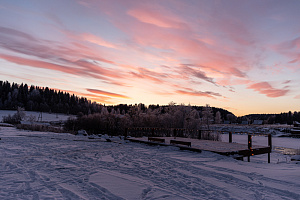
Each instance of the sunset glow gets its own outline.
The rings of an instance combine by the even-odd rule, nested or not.
[[[239,116],[254,113],[276,113],[300,110],[300,1],[296,0],[285,1],[267,0],[240,1],[236,0],[157,0],[152,1],[134,0],[84,0],[18,1],[14,0],[6,1],[0,0],[0,80],[53,88],[81,95],[103,104],[133,104],[137,103],[165,105],[172,101],[178,104],[182,103],[202,106],[206,104],[226,109]]]

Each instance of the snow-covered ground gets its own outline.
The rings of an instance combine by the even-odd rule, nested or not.
[[[239,161],[232,158],[208,152],[199,153],[179,150],[175,147],[151,146],[123,141],[107,142],[101,139],[89,139],[83,136],[75,136],[70,134],[22,131],[11,127],[0,127],[0,199],[125,199],[133,200],[138,199],[221,199],[300,199],[300,162],[290,161],[290,156],[274,152],[271,155],[271,163],[267,164],[267,155],[262,155],[251,157],[251,162]],[[297,146],[300,140],[292,140],[293,145]],[[234,135],[233,140],[239,138]],[[254,142],[260,140],[254,138]]]
[[[26,115],[26,117],[33,116],[37,119],[36,120],[47,122],[56,121],[64,121],[68,119],[71,115],[60,114],[52,113],[51,114],[46,112],[41,113],[41,112],[28,111],[24,111]],[[6,110],[0,110],[0,122],[2,121],[3,117],[4,116],[13,115],[18,111]],[[40,117],[42,118],[39,118]]]

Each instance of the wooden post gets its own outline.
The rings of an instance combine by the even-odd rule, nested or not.
[[[270,134],[268,134],[268,145],[272,150],[272,135]]]
[[[176,138],[176,129],[173,129],[173,137]]]
[[[268,154],[268,163],[270,163],[270,154],[272,150],[272,135],[270,134],[268,134],[268,145],[270,149],[270,152]]]
[[[154,128],[151,128],[151,132],[152,136],[151,134],[152,138],[154,135]]]
[[[201,130],[198,130],[198,139],[202,139],[202,135]]]
[[[248,158],[248,162],[250,162],[250,155],[251,155],[252,155],[252,135],[249,135],[248,133],[248,148],[250,152],[249,151],[250,154],[249,156],[248,154]]]
[[[232,132],[229,132],[229,143],[232,143]]]
[[[125,128],[125,130],[124,137],[127,138],[128,132],[128,128]]]

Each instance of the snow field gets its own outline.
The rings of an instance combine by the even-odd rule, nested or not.
[[[236,160],[232,158],[204,151],[200,153],[181,151],[174,147],[151,146],[118,140],[114,142],[104,142],[99,139],[89,139],[83,136],[76,136],[69,134],[21,131],[11,127],[0,127],[0,181],[0,199],[131,199],[213,199],[300,199],[299,163],[289,161],[285,162],[282,154],[272,153],[270,165],[268,164],[266,155],[254,156],[250,163]],[[278,162],[279,157],[282,161]]]
[[[70,115],[60,114],[43,112],[42,115],[42,121],[46,122],[57,121],[64,121],[68,119],[70,117],[74,115]],[[3,116],[13,115],[18,112],[17,111],[9,110],[0,110],[0,123],[2,120]],[[40,112],[30,111],[23,111],[26,113],[26,117],[33,116],[38,120],[41,113]]]

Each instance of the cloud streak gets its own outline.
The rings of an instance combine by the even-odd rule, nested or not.
[[[59,44],[50,44],[50,42],[39,40],[23,32],[3,27],[0,27],[0,35],[5,36],[0,38],[0,46],[5,49],[19,54],[23,54],[25,57],[29,56],[33,58],[26,58],[20,56],[1,54],[1,58],[13,63],[39,68],[48,69],[75,75],[93,77],[93,78],[102,80],[109,84],[126,85],[118,81],[112,79],[120,79],[122,72],[105,68],[100,65],[100,63],[106,63],[112,65],[116,65],[116,63],[107,59],[105,59],[93,53],[91,48],[83,44],[77,44],[78,48],[72,48],[67,45],[63,47]],[[8,44],[7,40],[11,41]]]
[[[271,86],[268,82],[258,82],[260,83],[255,83],[248,86],[249,89],[252,89],[258,92],[267,96],[267,97],[271,97],[273,98],[285,96],[289,91],[288,89],[276,89]]]
[[[101,95],[110,96],[108,97],[122,98],[129,99],[129,97],[124,95],[119,94],[105,91],[96,89],[86,89],[87,91],[93,93]]]
[[[103,39],[99,37],[88,33],[85,33],[81,35],[82,39],[91,43],[92,43],[102,46],[109,48],[117,48],[116,45],[115,45],[112,43],[108,42]]]
[[[216,99],[216,97],[222,97],[222,95],[221,94],[209,91],[205,91],[205,92],[200,91],[188,90],[190,91],[182,90],[176,90],[176,93],[182,95],[186,95],[200,97],[207,97],[211,98]]]

